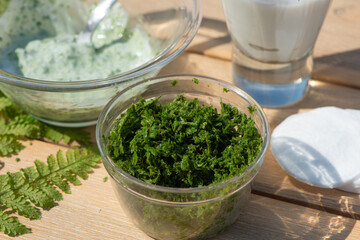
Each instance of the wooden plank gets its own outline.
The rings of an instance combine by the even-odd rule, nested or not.
[[[360,88],[360,59],[360,14],[360,1],[356,0],[334,0],[331,7],[328,15],[325,21],[314,50],[315,61],[313,76],[314,79],[320,79],[326,81]]]
[[[269,194],[275,197],[284,198],[305,205],[314,205],[330,211],[340,212],[346,215],[359,218],[360,214],[360,195],[337,190],[322,189],[309,186],[289,177],[280,167],[269,149],[267,153],[265,162],[259,174],[256,179],[254,189],[264,194]],[[312,80],[310,84],[311,89],[305,99],[297,104],[290,107],[278,109],[265,109],[270,125],[272,130],[287,117],[293,114],[310,110],[314,108],[326,106],[335,106],[343,108],[347,108],[360,109],[360,90]],[[160,74],[188,73],[212,76],[212,77],[228,81],[231,81],[230,62],[218,59],[210,58],[201,55],[189,53],[184,53],[174,62],[169,64]]]
[[[22,222],[32,229],[32,233],[17,237],[17,239],[47,240],[54,239],[132,239],[140,239],[144,240],[151,239],[132,224],[130,220],[121,209],[113,192],[110,182],[103,182],[103,178],[108,175],[101,164],[81,186],[71,187],[72,194],[64,194],[64,200],[60,201],[57,206],[48,211],[42,211],[42,220],[31,220],[22,217],[18,217]],[[288,239],[292,238],[309,239],[350,239],[360,239],[360,222],[353,219],[277,200],[253,194],[243,212],[235,223],[218,236],[212,239],[219,240],[252,239]],[[53,144],[33,140],[33,144],[29,146],[17,156],[1,159],[6,163],[2,171],[16,171],[21,167],[31,166],[33,164],[32,157],[44,160],[49,153],[56,153],[59,147]],[[0,233],[0,239],[8,239],[6,235]],[[21,162],[15,162],[15,157],[21,157]],[[60,149],[66,150],[65,146]]]
[[[360,222],[353,219],[335,215],[320,211],[303,207],[293,204],[252,194],[249,204],[246,206],[244,211],[233,225],[213,240],[225,239],[230,240],[247,239],[258,240],[269,239],[354,239],[352,240],[360,239],[360,232],[359,230]]]
[[[313,79],[325,81],[360,88],[360,61],[358,61],[360,54],[360,21],[360,1],[356,0],[334,0],[330,8],[314,49],[314,54],[315,62],[313,74]],[[207,0],[204,6],[204,16],[203,21],[198,33],[186,51],[199,53],[218,58],[231,60],[231,39],[226,27],[225,19],[220,0]]]

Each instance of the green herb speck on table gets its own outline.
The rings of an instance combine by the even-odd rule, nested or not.
[[[171,84],[173,87],[177,85],[178,83],[178,81],[177,80],[173,80]]]

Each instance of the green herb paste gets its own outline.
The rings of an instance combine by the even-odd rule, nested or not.
[[[82,43],[76,41],[76,35],[83,31],[86,23],[94,6],[91,6],[80,0],[11,0],[8,4],[7,8],[0,17],[0,49],[3,49],[0,59],[0,67],[9,72],[22,75],[31,78],[54,81],[74,81],[104,78],[122,73],[135,68],[153,58],[155,54],[150,44],[151,38],[129,15],[127,11],[117,2],[103,21],[99,24],[92,38],[92,43]]]
[[[117,166],[131,175],[146,182],[158,185],[172,187],[196,187],[214,184],[228,179],[238,174],[247,168],[256,158],[262,146],[262,138],[258,131],[252,118],[241,112],[236,108],[222,102],[220,113],[213,107],[201,105],[197,99],[190,101],[180,94],[176,99],[164,105],[158,104],[158,98],[146,101],[142,99],[128,108],[119,118],[107,138],[107,151],[112,160],[116,162]]]

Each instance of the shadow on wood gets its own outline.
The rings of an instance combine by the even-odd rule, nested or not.
[[[315,209],[308,208],[291,203],[252,194],[250,201],[235,223],[213,240],[224,239],[230,240],[241,239],[346,239],[354,228],[356,221],[357,220],[336,215]],[[296,199],[302,199],[303,203],[307,201],[306,197],[300,193],[297,193]],[[285,189],[280,191],[287,191]]]
[[[314,79],[322,80],[347,86],[358,88],[360,88],[360,71],[359,73],[360,65],[360,49],[356,49],[351,51],[343,52],[326,56],[320,57],[314,59],[314,68],[312,76],[313,80]]]

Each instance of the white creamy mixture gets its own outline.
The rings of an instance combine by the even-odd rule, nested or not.
[[[0,28],[4,27],[0,32],[0,49],[6,49],[1,53],[0,67],[9,72],[22,74],[30,78],[54,81],[72,81],[104,78],[126,72],[139,66],[153,58],[155,54],[150,44],[151,39],[145,31],[139,26],[130,22],[130,16],[122,6],[117,2],[106,17],[99,25],[93,37],[94,46],[89,43],[68,42],[67,40],[73,38],[84,28],[92,8],[87,4],[79,0],[11,0],[7,8],[0,18]],[[97,49],[94,47],[102,47]]]
[[[238,48],[246,55],[261,61],[282,62],[286,62],[296,60],[304,56],[311,51],[316,40],[317,34],[320,29],[329,6],[330,0],[223,0],[223,6],[227,19],[227,23],[233,38]]]

